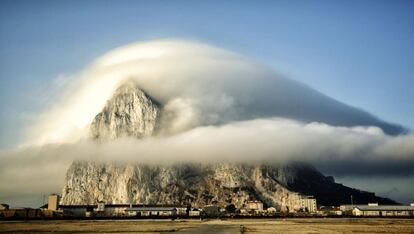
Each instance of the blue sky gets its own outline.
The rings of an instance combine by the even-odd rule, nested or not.
[[[44,108],[45,95],[52,81],[61,74],[70,74],[81,70],[99,56],[115,47],[138,41],[167,37],[195,39],[238,52],[265,62],[287,76],[301,81],[328,95],[348,104],[362,108],[385,120],[401,124],[414,130],[414,76],[414,1],[361,1],[248,1],[122,1],[0,1],[0,8],[0,123],[0,148],[9,148],[19,143],[23,137],[22,130],[30,121],[30,115]]]

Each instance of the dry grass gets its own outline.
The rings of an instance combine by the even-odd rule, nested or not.
[[[240,224],[244,225],[246,229],[246,233],[414,233],[414,219],[351,219],[345,218],[343,219],[289,219],[273,221],[261,221],[257,222],[241,221]]]
[[[187,228],[192,228],[197,227],[197,222],[182,222],[162,220],[151,220],[147,221],[141,220],[72,220],[49,220],[51,221],[9,222],[0,222],[0,232],[24,232],[28,233],[47,232],[55,232],[59,233],[72,232],[78,232],[91,233],[96,232],[105,233],[126,233],[137,232],[150,233],[171,232],[175,232]]]
[[[191,220],[179,221],[157,220],[110,220],[56,221],[4,222],[0,222],[0,232],[23,232],[27,233],[50,232],[64,233],[67,232],[75,232],[92,233],[96,232],[105,233],[153,233],[168,232],[207,233],[211,232],[236,233],[240,233],[240,225],[244,226],[245,233],[414,233],[414,219],[350,219],[346,218],[340,219],[328,219],[281,219],[265,220],[261,219],[229,220],[219,220],[199,221]]]

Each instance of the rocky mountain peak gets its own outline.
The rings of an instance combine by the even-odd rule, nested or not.
[[[356,202],[363,203],[376,201],[385,204],[393,204],[393,201],[375,196],[375,194],[357,190],[336,183],[329,177],[325,176],[313,167],[307,164],[299,163],[289,163],[285,165],[268,163],[259,164],[225,163],[200,164],[188,163],[165,165],[155,165],[138,163],[127,163],[74,161],[67,173],[66,180],[62,195],[61,203],[67,205],[94,204],[98,201],[104,201],[109,204],[127,204],[131,203],[150,204],[190,204],[195,207],[202,207],[215,203],[223,207],[229,204],[234,204],[237,208],[241,208],[250,200],[260,200],[267,206],[273,206],[282,211],[294,210],[300,208],[299,199],[301,194],[314,195],[318,200],[318,204],[325,205],[336,205],[347,203],[351,194]],[[122,137],[133,137],[140,138],[153,135],[159,121],[161,109],[159,104],[142,90],[135,82],[130,80],[122,84],[115,92],[101,112],[95,116],[90,128],[92,136],[96,139],[103,139],[110,140]]]
[[[91,124],[90,130],[91,134],[94,139],[111,140],[122,137],[133,137],[140,138],[153,135],[155,131],[160,114],[160,104],[143,91],[134,80],[128,80],[120,85],[115,91],[113,95],[101,112],[97,114]]]

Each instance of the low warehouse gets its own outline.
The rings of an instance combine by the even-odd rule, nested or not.
[[[173,217],[177,215],[177,209],[174,207],[137,207],[135,208],[130,208],[126,209],[128,216],[148,217],[149,216],[168,217]]]
[[[354,207],[352,211],[353,215],[358,216],[383,216],[383,217],[387,216],[389,217],[394,216],[405,217],[410,216],[414,216],[414,207],[413,205],[409,206],[399,205],[385,205],[371,204],[369,205],[358,205]]]

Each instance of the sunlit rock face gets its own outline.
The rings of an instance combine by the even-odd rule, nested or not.
[[[395,204],[392,200],[375,196],[375,194],[347,187],[334,182],[331,177],[325,176],[310,165],[299,163],[291,163],[283,165],[268,164],[217,163],[205,164],[185,163],[170,165],[160,164],[156,165],[152,164],[101,163],[80,161],[73,163],[67,172],[66,183],[62,193],[61,203],[68,205],[95,204],[99,201],[104,201],[109,204],[127,204],[131,203],[148,204],[190,204],[194,207],[201,207],[211,204],[217,204],[223,207],[232,203],[240,209],[248,200],[260,200],[267,206],[272,206],[282,211],[286,211],[298,209],[300,205],[299,200],[300,194],[314,195],[317,199],[319,205],[338,205],[348,203],[351,194],[358,203],[365,203],[377,201],[383,204]]]
[[[134,137],[139,138],[153,135],[155,130],[160,113],[160,105],[140,89],[139,88],[134,81],[130,80],[119,87],[115,92],[112,98],[107,103],[102,112],[95,116],[90,128],[91,134],[93,138],[103,140],[111,140],[122,137]]]
[[[227,163],[207,164],[186,164],[164,165],[128,164],[81,162],[74,162],[68,171],[66,184],[63,191],[62,204],[95,204],[99,201],[104,201],[111,204],[127,204],[131,203],[148,204],[190,204],[194,207],[201,207],[211,204],[217,204],[224,207],[229,204],[233,204],[237,207],[242,207],[249,200],[261,200],[268,206],[273,206],[285,211],[289,209],[298,208],[298,194],[289,190],[278,182],[277,177],[284,173],[278,168],[273,166],[269,174],[270,168],[265,166]]]
[[[99,200],[111,204],[127,204],[132,203],[155,204],[190,204],[197,207],[201,207],[214,203],[224,206],[230,204],[234,204],[238,207],[242,207],[245,202],[252,199],[262,200],[269,206],[274,206],[284,210],[296,206],[298,193],[289,191],[278,179],[284,180],[284,173],[277,167],[268,168],[260,165],[251,165],[231,163],[199,164],[192,163],[169,165],[158,165],[126,163],[104,163],[81,161],[75,161],[67,171],[66,182],[62,194],[61,204],[96,204]],[[140,138],[154,135],[158,125],[161,112],[161,105],[154,100],[137,86],[135,82],[129,81],[119,87],[101,112],[97,114],[92,123],[90,129],[93,140],[112,140],[123,137],[131,137]]]
[[[309,195],[315,195],[321,205],[337,205],[348,202],[350,195],[360,203],[379,201],[383,203],[392,203],[392,201],[376,197],[374,194],[353,189],[336,183],[330,178],[323,175],[310,165],[301,163],[291,163],[284,165],[278,165],[270,163],[257,164],[227,163],[222,162],[206,164],[185,163],[169,165],[163,164],[153,164],[75,161],[67,172],[65,185],[62,192],[61,204],[69,205],[94,204],[101,200],[109,204],[127,204],[131,203],[152,204],[190,204],[195,207],[202,207],[206,205],[215,204],[222,206],[233,204],[240,209],[249,200],[260,200],[267,206],[272,206],[282,211],[286,211],[299,208],[299,193]],[[91,134],[95,140],[111,140],[123,137],[130,137],[141,138],[155,135],[159,123],[162,110],[161,106],[134,83],[129,81],[117,89],[103,110],[94,119],[91,125]]]

